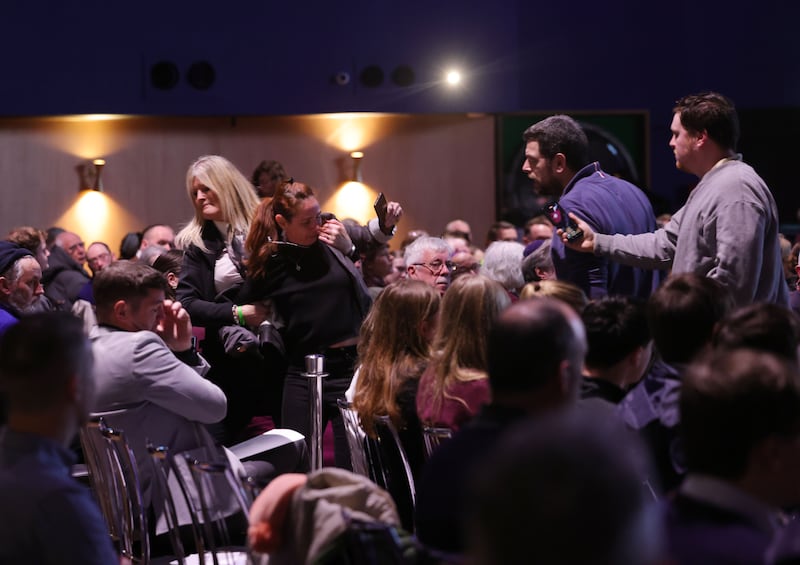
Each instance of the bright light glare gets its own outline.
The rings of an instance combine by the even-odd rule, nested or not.
[[[334,194],[323,206],[323,210],[333,212],[339,218],[343,218],[347,217],[356,219],[360,223],[364,224],[374,217],[375,213],[372,205],[376,196],[376,193],[360,182],[351,181],[346,183],[337,190]]]
[[[460,72],[456,70],[451,70],[446,73],[445,81],[450,85],[454,86],[460,84],[462,78]]]

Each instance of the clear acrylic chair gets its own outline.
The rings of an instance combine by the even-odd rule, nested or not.
[[[110,534],[121,555],[136,563],[150,563],[150,549],[146,515],[142,500],[142,495],[135,458],[122,430],[115,430],[107,426],[101,416],[90,420],[80,431],[80,438],[92,487],[98,500],[102,513],[108,525]]]
[[[396,503],[403,527],[411,533],[413,529],[413,516],[416,500],[416,489],[410,463],[397,431],[389,416],[385,415],[374,416],[374,425],[376,434],[374,438],[368,437],[366,441],[368,460],[373,481],[391,494]]]
[[[452,429],[447,427],[435,427],[425,426],[423,429],[423,435],[426,459],[429,459],[436,448],[444,441],[451,438],[453,434]]]
[[[225,565],[252,563],[252,556],[244,542],[248,520],[248,514],[252,501],[243,485],[241,477],[237,477],[227,460],[208,462],[199,461],[189,456],[183,458],[191,473],[199,500],[199,509],[195,506],[194,511],[198,514],[206,557],[210,555],[213,565]],[[228,507],[221,501],[235,499],[240,511],[231,515]],[[231,526],[241,528],[241,534],[238,538],[230,533]]]
[[[360,425],[358,414],[352,409],[352,403],[344,399],[337,399],[337,405],[343,421],[350,455],[350,459],[353,472],[369,478],[371,477],[365,443],[366,435]]]

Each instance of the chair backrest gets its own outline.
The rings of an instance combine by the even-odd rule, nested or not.
[[[365,448],[365,443],[366,435],[360,425],[358,414],[354,411],[350,402],[345,399],[337,399],[337,405],[343,420],[350,456],[352,471],[366,477],[371,478],[370,469],[368,463],[368,458]]]
[[[426,458],[429,459],[435,449],[444,441],[451,438],[453,434],[452,428],[442,427],[433,427],[425,426],[423,429],[423,437],[424,441]]]
[[[398,433],[389,416],[385,415],[379,415],[374,418],[376,437],[366,439],[368,460],[373,480],[391,494],[396,503],[403,527],[409,531],[413,531],[413,516],[416,500],[416,488],[408,457],[399,437]]]
[[[80,436],[91,484],[96,496],[112,537],[122,555],[137,563],[148,563],[150,558],[150,550],[147,524],[138,475],[136,460],[122,430],[115,430],[107,426],[100,416],[93,419],[81,428]]]
[[[203,534],[203,546],[210,554],[214,565],[252,562],[252,556],[243,541],[247,529],[249,509],[252,504],[249,494],[241,482],[241,478],[236,476],[227,460],[221,460],[213,462],[202,462],[186,456],[184,460],[190,469],[199,497],[200,507],[199,512],[202,519],[201,530]],[[229,497],[221,497],[226,486],[229,490],[227,494],[232,494],[239,505],[242,514],[232,516],[229,512],[227,506],[218,502],[223,499],[228,501]],[[242,530],[241,542],[230,534],[229,524],[237,524]]]
[[[155,446],[148,442],[147,448],[153,465],[155,481],[158,495],[165,500],[165,510],[164,514],[174,555],[179,565],[186,564],[187,554],[180,533],[180,528],[173,491],[169,486],[168,478],[170,471],[170,456],[168,446]],[[191,532],[194,540],[198,555],[205,555],[202,537],[200,533],[198,523],[192,514]],[[203,559],[198,560],[202,563]]]

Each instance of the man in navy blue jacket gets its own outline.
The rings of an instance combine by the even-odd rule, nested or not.
[[[590,162],[588,139],[577,122],[567,115],[555,115],[534,124],[525,131],[523,137],[526,142],[525,159],[522,169],[535,184],[535,191],[558,202],[566,219],[566,212],[573,212],[583,219],[598,233],[638,234],[656,231],[655,214],[645,194],[633,184],[603,172],[598,162]],[[558,278],[577,284],[591,300],[610,294],[630,295],[646,299],[660,282],[659,272],[625,266],[591,254],[583,254],[565,247],[560,237],[555,236],[552,241],[553,258]]]

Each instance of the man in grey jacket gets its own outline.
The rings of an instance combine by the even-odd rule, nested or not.
[[[784,280],[778,236],[779,226],[777,207],[768,186],[751,167],[743,162],[735,150],[739,134],[738,118],[733,103],[721,94],[709,92],[685,97],[677,102],[671,126],[672,136],[670,142],[679,169],[698,176],[700,181],[684,205],[663,228],[653,233],[633,235],[598,235],[582,220],[573,216],[584,233],[582,240],[565,244],[575,250],[594,253],[628,265],[657,269],[671,268],[673,273],[692,272],[715,279],[730,290],[737,306],[761,301],[788,305],[788,288]]]
[[[161,516],[164,502],[163,497],[154,496],[153,469],[147,447],[148,442],[169,447],[171,453],[190,452],[200,460],[217,460],[222,454],[204,425],[218,422],[225,416],[227,401],[222,390],[204,377],[210,366],[192,347],[192,327],[189,315],[179,302],[165,300],[166,280],[160,272],[140,263],[116,261],[98,273],[93,282],[98,326],[91,331],[90,338],[95,359],[96,389],[95,412],[102,413],[108,424],[125,432],[136,457],[145,506],[152,505],[155,516]],[[271,450],[287,444],[291,453],[274,464],[279,467],[288,459],[286,470],[294,471],[303,455],[294,444],[303,444],[302,437],[267,436],[268,432],[223,452],[235,471],[267,480],[275,473]],[[189,524],[189,516],[178,497],[178,519],[181,524]],[[225,500],[225,511],[235,510],[235,500]],[[159,520],[155,533],[163,533],[165,524]],[[177,484],[170,478],[170,489],[177,489]],[[254,459],[243,466],[239,459]]]

